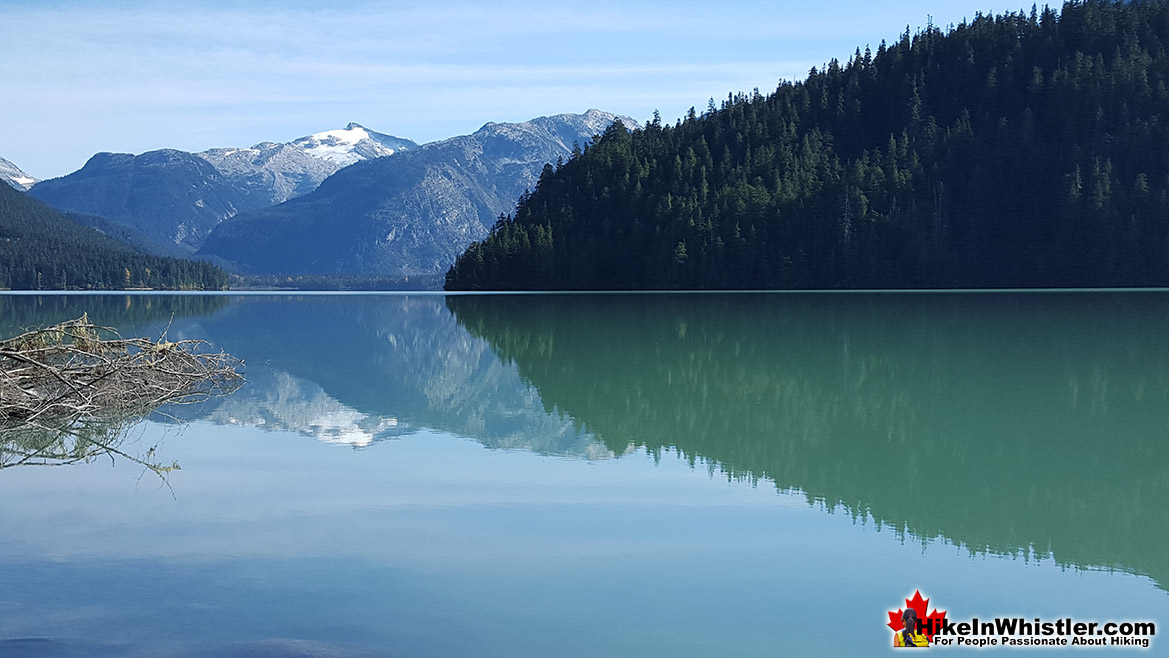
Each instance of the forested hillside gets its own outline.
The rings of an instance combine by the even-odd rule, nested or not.
[[[222,270],[208,263],[146,255],[96,231],[72,221],[46,205],[6,185],[0,185],[0,289],[121,289],[135,287],[170,289],[225,289],[229,278]]]
[[[814,70],[801,82],[782,82],[771,95],[738,94],[669,125],[657,119],[631,133],[617,126],[560,167],[546,167],[534,192],[459,258],[447,276],[447,289],[793,288],[1169,286],[1169,1],[1153,0],[1126,3],[1091,0],[1049,9],[995,16],[981,16],[945,31],[933,26]]]

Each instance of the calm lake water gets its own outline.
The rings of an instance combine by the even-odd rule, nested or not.
[[[182,466],[164,480],[123,457],[102,456],[83,464],[0,468],[0,656],[437,657],[871,655],[892,651],[888,617],[918,590],[953,619],[1006,617],[1155,622],[1169,630],[1169,292],[1068,292],[1058,293],[510,295],[0,295],[1,333],[81,315],[133,335],[203,338],[246,361],[247,384],[230,397],[176,408],[134,425],[120,438],[120,451]],[[1083,655],[1085,649],[1043,650],[1042,655]],[[1164,652],[1169,639],[1154,637],[1151,654]]]

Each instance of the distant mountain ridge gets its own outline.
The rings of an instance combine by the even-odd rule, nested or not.
[[[249,148],[214,148],[197,154],[167,148],[137,155],[117,153],[100,153],[92,157],[81,169],[66,176],[36,183],[29,193],[61,210],[102,217],[142,234],[147,242],[177,246],[186,253],[195,252],[215,224],[244,211],[265,207],[310,192],[327,177],[348,164],[418,147],[412,141],[368,130],[352,122],[346,128],[318,133],[283,144],[265,142]]]
[[[518,123],[488,123],[475,133],[428,144],[393,156],[361,162],[337,172],[311,193],[276,206],[240,214],[216,226],[198,253],[221,259],[242,272],[257,274],[431,274],[444,271],[468,244],[483,237],[501,214],[511,212],[525,190],[534,189],[544,165],[571,157],[575,145],[583,146],[619,119],[632,127],[633,119],[593,109],[581,114],[561,114]]]
[[[61,178],[42,181],[29,190],[29,194],[61,210],[103,217],[141,233],[151,242],[177,245],[192,253],[213,226],[242,210],[266,204],[267,194],[252,195],[234,184],[203,158],[176,149],[164,149],[137,155],[118,153],[100,153],[95,155],[79,170]]]

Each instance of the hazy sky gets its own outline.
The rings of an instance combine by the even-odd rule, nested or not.
[[[975,15],[1023,9],[1004,0],[938,0],[754,2],[673,0],[669,2],[344,2],[192,1],[163,3],[71,0],[0,0],[0,155],[39,179],[60,176],[79,168],[97,151],[140,152],[167,147],[196,151],[218,146],[248,146],[261,141],[286,141],[355,121],[372,129],[424,142],[472,132],[488,121],[521,121],[537,116],[598,108],[646,121],[657,108],[668,122],[735,91],[772,91],[780,79],[798,80],[834,56],[844,61],[859,47],[895,40],[908,27],[915,32],[930,18],[943,29]]]

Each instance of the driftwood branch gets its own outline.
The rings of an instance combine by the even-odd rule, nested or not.
[[[225,352],[212,352],[204,340],[167,341],[165,332],[158,341],[145,338],[123,338],[112,329],[92,324],[85,314],[79,319],[28,332],[0,342],[0,468],[30,464],[64,464],[87,460],[101,454],[124,456],[161,474],[177,467],[154,464],[148,458],[135,458],[117,449],[124,428],[163,405],[197,402],[234,391],[244,382],[238,371],[243,363]]]

